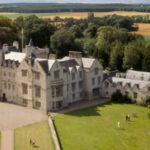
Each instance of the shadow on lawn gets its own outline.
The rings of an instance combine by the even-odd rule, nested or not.
[[[92,116],[101,116],[100,112],[100,108],[102,107],[106,107],[108,105],[112,105],[112,103],[105,103],[107,104],[103,104],[90,107],[78,110],[67,113],[66,114],[66,115],[70,115],[80,117],[89,116],[87,117]]]

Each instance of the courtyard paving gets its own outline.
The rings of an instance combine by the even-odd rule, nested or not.
[[[19,127],[38,122],[43,121],[48,119],[46,113],[43,111],[36,110],[24,107],[19,106],[6,103],[0,103],[0,130],[2,134],[1,150],[13,150],[14,145],[14,137],[13,133],[14,129]]]

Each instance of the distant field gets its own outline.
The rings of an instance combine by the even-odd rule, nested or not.
[[[147,39],[149,35],[150,37],[150,24],[142,23],[137,23],[136,26],[138,26],[139,29],[137,29],[139,30],[133,33],[140,34],[141,34],[147,37]]]
[[[81,18],[87,18],[88,14],[88,12],[74,13],[69,12],[66,12],[62,13],[36,13],[34,14],[40,17],[49,18],[55,18],[53,17],[58,16],[62,18],[69,17],[73,17],[78,19]],[[142,15],[144,16],[145,15],[150,15],[150,13],[141,12],[137,12],[131,11],[133,12],[127,11],[115,11],[111,12],[95,12],[95,16],[97,17],[101,17],[109,15],[114,15],[114,14],[118,15],[127,16]],[[9,13],[5,12],[7,13],[0,13],[0,15],[3,15],[13,19],[19,16],[26,16],[33,15],[33,13]]]

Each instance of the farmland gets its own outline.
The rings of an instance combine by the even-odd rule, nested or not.
[[[88,12],[76,12],[70,13],[72,12],[55,13],[15,13],[1,12],[0,15],[6,16],[12,19],[16,19],[14,18],[21,16],[27,17],[25,16],[33,15],[33,14],[38,16],[39,17],[45,18],[49,18],[53,19],[54,17],[58,16],[62,18],[71,17],[78,19],[83,18],[87,18],[88,14]],[[95,17],[103,17],[109,15],[115,15],[113,14],[124,16],[133,16],[138,15],[143,16],[150,15],[150,13],[142,12],[137,12],[131,11],[133,12],[127,11],[113,11],[111,12],[96,12],[94,13]]]

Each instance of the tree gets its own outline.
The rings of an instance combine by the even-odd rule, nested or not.
[[[143,48],[143,55],[142,66],[142,70],[146,71],[150,71],[150,44],[148,44],[144,50]]]
[[[117,70],[122,71],[123,60],[124,50],[124,45],[122,43],[118,42],[116,42],[112,49],[110,56],[110,67],[113,69],[119,69]]]
[[[51,36],[51,45],[52,51],[56,53],[58,57],[62,57],[68,55],[68,51],[73,50],[74,50],[74,44],[75,46],[74,40],[74,36],[71,32],[66,29],[63,28],[59,30],[54,33],[55,34]]]
[[[87,29],[84,31],[84,35],[87,37],[88,37],[92,38],[96,36],[98,26],[97,26],[93,24],[89,24]]]
[[[51,35],[53,35],[56,30],[56,27],[49,23],[49,20],[45,19],[41,19],[34,15],[33,15],[26,17],[24,23],[25,21],[24,28],[24,34],[25,38],[25,42],[27,45],[29,41],[32,37],[32,41],[33,40],[35,45],[41,47],[43,47],[48,46],[48,48],[50,44],[50,40],[49,39]]]
[[[116,35],[117,31],[116,28],[114,28],[110,26],[105,26],[107,27],[101,27],[98,29],[96,43],[96,48],[94,52],[94,57],[98,58],[100,60],[104,67],[108,67],[109,63],[109,59],[111,50],[111,45],[112,47],[113,42],[115,42]]]
[[[134,68],[135,69],[141,69],[141,52],[140,54],[141,50],[141,47],[138,46],[138,42],[132,42],[130,43],[126,46],[125,47],[124,58],[123,63],[123,67],[126,69]]]
[[[4,16],[0,16],[0,38],[1,44],[5,43],[9,43],[8,44],[13,42],[14,40],[18,40],[18,36],[17,27],[16,27],[14,22],[8,18]]]
[[[75,38],[79,38],[83,37],[82,31],[80,27],[76,25],[73,25],[73,26],[69,28],[69,31],[73,34]]]

